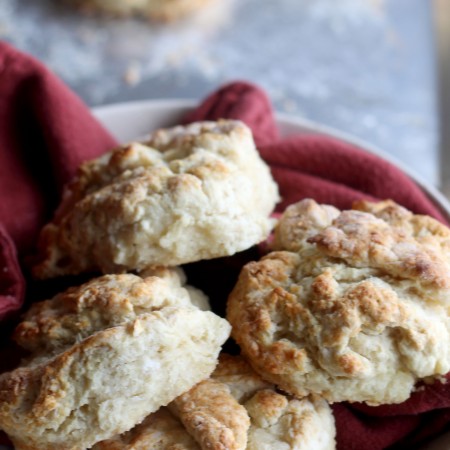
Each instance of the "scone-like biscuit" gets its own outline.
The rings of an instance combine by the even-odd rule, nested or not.
[[[136,450],[142,448],[148,450],[225,450],[331,450],[335,448],[335,430],[334,419],[328,404],[317,396],[298,400],[276,392],[271,384],[262,380],[241,357],[222,355],[218,366],[210,379],[203,381],[186,393],[176,399],[166,408],[162,408],[128,433],[97,444],[92,450]],[[194,445],[189,437],[194,437]]]
[[[133,275],[109,275],[97,279],[34,307],[15,333],[16,340],[34,353],[19,369],[0,375],[0,428],[6,432],[19,450],[63,450],[88,448],[97,442],[130,429],[146,417],[208,376],[214,370],[220,348],[229,335],[230,327],[227,322],[210,312],[204,312],[191,305],[188,291],[155,277],[143,279]]]
[[[117,16],[121,16],[138,15],[142,17],[147,17],[152,20],[171,21],[182,17],[200,8],[211,0],[76,0],[82,7],[88,10],[96,11]]]
[[[309,199],[289,208],[276,229],[275,246],[282,251],[271,253],[260,261],[248,264],[242,271],[238,282],[229,299],[227,316],[233,328],[232,334],[257,372],[283,389],[299,397],[312,393],[320,394],[331,402],[344,401],[365,402],[373,405],[402,402],[408,398],[417,381],[429,377],[438,377],[450,371],[450,322],[448,312],[450,297],[449,243],[450,231],[432,218],[414,215],[392,202],[378,204],[358,203],[359,210],[344,211],[337,215],[333,207],[322,207]]]
[[[118,273],[130,270],[142,270],[151,265],[176,266],[180,264],[234,254],[264,240],[270,232],[272,221],[269,216],[278,200],[278,192],[267,165],[261,160],[254,144],[251,132],[243,123],[236,121],[197,122],[188,126],[156,131],[144,144],[135,143],[113,150],[100,158],[84,164],[71,184],[67,187],[63,201],[52,222],[45,226],[40,237],[41,262],[34,268],[34,276],[44,278],[93,270],[99,270],[105,273]]]
[[[155,268],[140,275],[145,278],[130,274],[107,275],[94,279],[78,287],[71,288],[49,300],[33,304],[17,327],[13,335],[14,340],[22,347],[33,352],[34,356],[41,354],[47,356],[89,336],[97,331],[118,325],[136,319],[139,315],[161,309],[168,306],[188,307],[192,305],[197,306],[204,310],[209,310],[207,297],[200,291],[194,288],[182,286],[186,279],[182,269]],[[194,299],[191,295],[191,289],[194,294]],[[149,276],[151,272],[155,276]]]

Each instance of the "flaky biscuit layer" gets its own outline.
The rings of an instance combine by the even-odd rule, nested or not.
[[[15,330],[13,338],[22,347],[33,352],[34,357],[39,354],[47,356],[79,341],[98,331],[135,319],[140,315],[170,306],[188,307],[193,304],[189,289],[182,285],[186,278],[180,269],[153,268],[151,272],[158,276],[146,276],[142,278],[133,274],[107,275],[92,280],[78,287],[70,288],[51,299],[33,304]],[[198,296],[202,298],[201,306],[205,307],[207,302],[203,293],[195,289],[194,302]]]
[[[107,275],[61,294],[52,299],[33,306],[15,332],[16,341],[33,352],[19,369],[0,375],[0,428],[8,434],[18,450],[69,450],[90,448],[95,443],[132,428],[150,413],[155,411],[209,376],[215,367],[220,348],[229,335],[230,327],[228,323],[211,312],[204,312],[192,305],[188,291],[181,287],[182,282],[173,271],[165,268],[162,278],[152,276],[143,279],[134,275]]]
[[[273,385],[262,380],[251,368],[243,358],[221,355],[219,364],[210,379],[204,381],[173,401],[167,408],[162,408],[156,413],[149,416],[142,424],[125,434],[97,444],[92,450],[136,450],[140,449],[153,450],[286,450],[335,450],[335,428],[334,419],[328,404],[317,396],[298,400],[275,391]]]

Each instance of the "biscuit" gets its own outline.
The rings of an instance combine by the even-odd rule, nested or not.
[[[167,280],[150,277],[145,279],[132,275],[108,275],[58,295],[52,300],[35,305],[15,333],[16,341],[33,352],[21,367],[0,376],[0,428],[8,434],[17,449],[30,450],[89,448],[97,442],[130,429],[147,416],[209,376],[215,368],[220,347],[228,337],[230,330],[229,323],[210,312],[201,311],[191,304],[188,292],[181,287],[171,286]]]
[[[118,273],[134,270],[140,271],[152,265],[173,266],[196,261],[230,255],[250,247],[266,238],[270,232],[273,223],[269,216],[279,198],[276,185],[267,166],[261,159],[255,147],[250,130],[242,122],[224,120],[217,122],[201,122],[182,127],[156,131],[143,143],[135,143],[116,149],[97,159],[82,165],[76,177],[66,189],[63,200],[52,222],[44,227],[39,240],[40,260],[33,272],[38,279],[97,270],[106,273]]]
[[[133,274],[107,275],[92,280],[78,287],[71,288],[49,300],[33,304],[13,333],[13,339],[22,347],[36,354],[48,355],[89,336],[97,331],[118,325],[136,319],[139,315],[169,306],[189,307],[193,304],[204,310],[208,310],[208,298],[200,291],[191,287],[194,297],[189,290],[182,286],[185,282],[184,273],[179,269],[155,268],[142,274],[144,279]],[[156,276],[148,276],[151,272]]]
[[[299,400],[276,392],[271,384],[261,379],[242,358],[221,355],[219,364],[210,379],[203,381],[164,408],[146,418],[144,422],[129,432],[97,444],[92,450],[134,450],[140,448],[151,450],[187,449],[192,450],[222,449],[233,450],[335,450],[335,428],[334,419],[328,404],[317,396],[306,398]],[[194,438],[195,445],[189,438]]]
[[[374,204],[363,202],[354,206],[360,210],[343,211],[337,217],[335,209],[324,208],[308,200],[290,208],[281,219],[276,232],[275,247],[279,250],[244,267],[227,305],[227,317],[233,328],[232,334],[256,371],[263,377],[291,394],[301,397],[313,393],[321,395],[330,402],[346,401],[367,403],[373,405],[399,403],[407,399],[419,380],[441,376],[450,371],[450,322],[448,312],[450,297],[450,276],[448,251],[450,231],[431,217],[417,216],[390,201]]]

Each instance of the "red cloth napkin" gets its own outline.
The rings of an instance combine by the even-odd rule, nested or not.
[[[81,161],[98,156],[113,146],[115,142],[90,113],[80,100],[40,63],[0,42],[0,319],[10,317],[23,303],[26,284],[31,285],[22,259],[32,251],[38,231],[49,218],[59,199],[62,185],[70,178]],[[284,200],[278,208],[279,212],[288,204],[308,196],[347,209],[355,199],[392,198],[415,212],[429,214],[444,222],[440,212],[419,188],[402,172],[388,163],[355,147],[330,138],[310,136],[298,136],[280,140],[268,99],[260,89],[248,83],[238,82],[224,87],[210,96],[186,118],[186,122],[206,119],[229,118],[241,119],[252,128],[262,156],[270,164]],[[357,404],[337,404],[333,406],[338,430],[338,450],[361,449],[379,450],[395,444],[398,448],[412,448],[413,444],[439,432],[450,422],[450,392],[447,384],[436,383],[417,392],[404,404],[374,408]],[[204,270],[210,270],[211,276],[239,270],[235,259],[221,259],[201,264]],[[230,288],[236,277],[226,275],[224,283]],[[0,364],[11,360],[2,352]],[[213,279],[212,288],[218,289]]]
[[[0,319],[20,307],[24,298],[25,286],[16,255],[23,256],[33,248],[39,230],[50,217],[58,201],[62,186],[73,176],[77,167],[82,161],[99,155],[113,146],[116,142],[97,122],[79,98],[64,86],[62,82],[37,61],[18,52],[7,44],[0,43],[0,252]]]

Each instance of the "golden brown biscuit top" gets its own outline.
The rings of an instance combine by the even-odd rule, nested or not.
[[[176,399],[169,405],[169,409],[178,417],[189,433],[203,449],[222,450],[220,449],[238,450],[245,449],[247,441],[247,435],[250,424],[250,420],[245,408],[231,395],[227,385],[213,379],[209,379],[200,383],[190,390]]]
[[[67,345],[71,345],[100,330],[114,326],[133,319],[144,313],[158,310],[167,306],[191,306],[190,297],[188,291],[175,283],[174,279],[179,277],[175,271],[167,269],[172,274],[172,278],[167,274],[167,278],[153,277],[141,278],[132,274],[114,275],[106,275],[92,280],[78,287],[73,287],[49,300],[33,304],[29,311],[25,314],[24,319],[17,327],[14,333],[13,338],[20,346],[36,354],[58,351]]]
[[[220,347],[229,335],[229,325],[222,319],[209,312],[204,312],[192,307],[164,307],[159,310],[139,315],[136,319],[95,333],[53,357],[36,361],[0,376],[0,428],[5,431],[18,448],[45,448],[51,450],[66,450],[76,448],[89,448],[97,442],[128,430],[211,374],[215,366]]]
[[[319,250],[328,256],[345,260],[347,264],[357,267],[369,267],[379,269],[393,277],[400,278],[413,279],[422,284],[437,288],[450,289],[450,267],[447,258],[438,242],[423,242],[420,236],[416,236],[400,226],[392,226],[383,220],[368,213],[357,211],[344,211],[333,221],[332,225],[310,238],[308,242],[316,245]]]
[[[376,203],[365,201],[355,202],[353,210],[339,212],[336,208],[328,205],[320,205],[310,199],[306,199],[287,208],[275,231],[274,249],[278,250],[299,251],[313,247],[328,257],[337,258],[352,267],[377,269],[394,278],[415,280],[434,289],[450,289],[450,229],[429,216],[415,215],[391,200]]]
[[[438,377],[450,371],[450,320],[447,310],[450,299],[450,277],[448,253],[448,229],[431,218],[414,215],[390,201],[375,205],[366,202],[356,205],[360,209],[338,213],[308,200],[292,206],[282,217],[277,229],[276,248],[288,247],[288,251],[273,252],[258,262],[251,263],[243,268],[238,282],[229,299],[227,315],[233,327],[232,334],[253,366],[261,376],[294,395],[319,394],[331,401],[365,401],[372,404],[395,403],[408,398],[416,382],[428,376]]]

